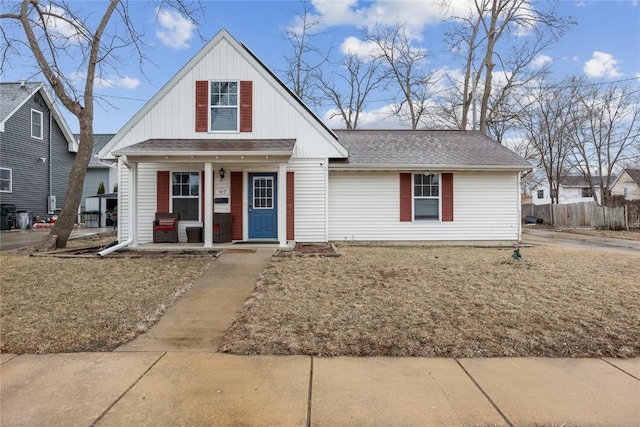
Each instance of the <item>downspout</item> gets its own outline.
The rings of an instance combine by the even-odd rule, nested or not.
[[[49,196],[53,196],[52,179],[52,129],[53,125],[52,120],[52,110],[53,106],[49,110],[49,149],[48,158],[49,156],[48,169],[49,181],[48,185],[49,189]],[[49,200],[47,200],[47,207],[49,204]],[[55,208],[52,213],[55,214]],[[49,211],[49,209],[46,210]]]
[[[128,200],[128,221],[129,235],[126,241],[105,249],[98,253],[101,257],[124,248],[132,244],[133,242],[132,223],[133,225],[133,193],[131,188],[132,186],[132,168],[130,164],[126,161],[126,158],[120,158],[122,163],[127,168],[130,175],[129,179]]]

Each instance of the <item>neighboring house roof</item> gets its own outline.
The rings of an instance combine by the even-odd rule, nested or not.
[[[346,157],[348,152],[337,141],[337,137],[285,84],[261,61],[245,46],[233,38],[228,31],[222,29],[190,60],[135,114],[115,136],[99,153],[99,158],[106,158],[122,138],[126,134],[133,128],[136,123],[152,110],[155,105],[161,100],[201,61],[208,55],[221,40],[226,40],[249,62],[255,64],[255,68],[267,79],[272,80],[283,96],[288,96],[302,112],[308,116],[312,122],[328,136],[338,151]]]
[[[331,169],[396,169],[400,168],[417,169],[452,170],[458,169],[471,170],[514,170],[519,171],[528,170],[533,167],[521,157],[478,131],[444,130],[335,130],[340,142],[349,152],[348,159],[331,159]]]
[[[622,171],[626,172],[633,181],[639,186],[640,186],[640,169],[637,169],[627,168]],[[621,173],[618,178],[623,175]]]
[[[114,151],[114,155],[131,155],[160,156],[177,154],[184,155],[204,155],[209,156],[230,154],[239,155],[292,155],[296,140],[292,139],[177,139],[151,139],[140,143]]]
[[[52,112],[55,119],[63,133],[68,145],[68,150],[74,152],[78,152],[78,142],[70,130],[60,111],[42,82],[2,82],[0,85],[0,132],[3,132],[5,124],[35,93],[40,92],[48,107]]]
[[[92,156],[88,165],[89,168],[105,168],[110,167],[110,164],[103,162],[97,157],[99,152],[116,134],[94,134]],[[74,134],[75,138],[80,142],[79,137],[81,136],[78,134]]]
[[[563,178],[561,185],[564,187],[589,187],[590,185],[586,178],[581,175],[568,175]],[[606,176],[603,177],[599,176],[593,176],[592,178],[595,186],[599,186],[602,180],[602,184],[606,184]],[[613,175],[610,182],[612,183],[615,181],[615,177]]]

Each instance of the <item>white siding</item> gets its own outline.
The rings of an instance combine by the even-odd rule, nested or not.
[[[636,200],[640,199],[640,188],[625,170],[620,177],[611,188],[612,195],[625,195],[625,188],[626,190],[626,200]]]
[[[258,138],[292,138],[297,140],[294,157],[339,157],[340,153],[334,148],[339,145],[335,140],[283,87],[269,76],[264,69],[253,61],[246,52],[236,49],[235,45],[223,38],[197,63],[185,73],[165,95],[150,102],[156,102],[147,113],[137,117],[137,122],[130,123],[130,130],[114,138],[121,138],[114,149],[126,147],[153,138],[183,138],[188,139],[209,138],[237,139]],[[253,132],[210,133],[204,132],[195,132],[195,82],[199,80],[246,80],[253,81]]]
[[[399,213],[399,172],[330,172],[329,189],[329,241],[514,241],[519,239],[519,216],[518,212],[519,196],[517,173],[454,173],[454,222],[426,221],[400,222]]]
[[[327,193],[326,189],[327,181],[327,159],[314,159],[294,160],[289,163],[288,170],[295,172],[295,241],[300,242],[327,242],[327,218],[326,211]]]

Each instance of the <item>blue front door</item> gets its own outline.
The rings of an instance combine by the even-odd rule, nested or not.
[[[277,205],[276,182],[276,173],[249,173],[249,239],[277,239]]]

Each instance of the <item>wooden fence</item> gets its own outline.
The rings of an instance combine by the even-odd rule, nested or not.
[[[598,206],[596,202],[588,202],[571,204],[549,205],[522,204],[522,220],[527,223],[527,217],[534,217],[541,220],[546,224],[551,224],[558,227],[574,228],[581,227],[591,227],[603,229],[618,230],[636,227],[640,227],[640,201],[627,201],[621,206]]]

